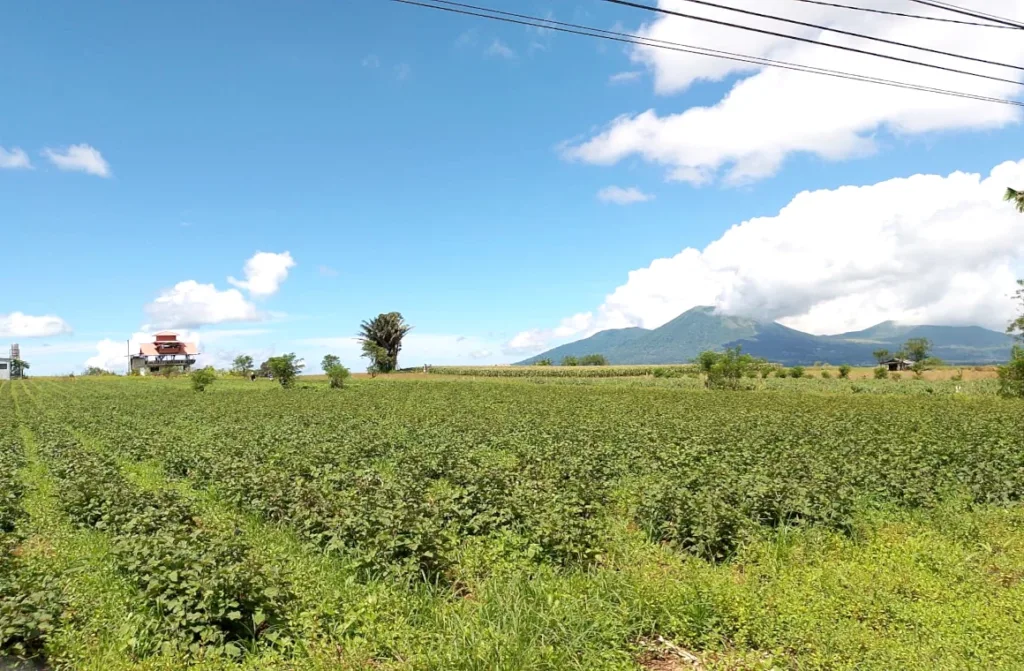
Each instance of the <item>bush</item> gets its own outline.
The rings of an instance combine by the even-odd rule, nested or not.
[[[741,379],[749,374],[756,378],[757,369],[766,362],[746,354],[742,354],[739,347],[727,349],[722,355],[717,355],[717,359],[707,373],[706,386],[711,389],[739,389]]]
[[[839,377],[843,379],[848,379],[851,371],[851,366],[845,364],[838,367]]]
[[[790,376],[793,378],[799,378],[803,377],[805,373],[805,369],[801,366],[794,366],[790,371]]]
[[[788,377],[789,373],[788,369],[782,368],[775,371],[775,376],[780,379]]]
[[[885,366],[880,366],[875,368],[873,374],[875,379],[884,379],[888,378],[888,370]]]
[[[192,372],[190,377],[193,390],[197,392],[202,392],[217,379],[216,370],[211,366],[206,367]]]
[[[582,357],[579,361],[579,365],[584,366],[607,366],[608,362],[604,355],[598,354],[590,354]]]
[[[890,378],[895,381],[899,381],[902,376],[899,372],[895,372],[891,374]]]
[[[290,388],[294,383],[295,379],[301,370],[305,366],[304,362],[293,353],[269,358],[266,363],[268,370],[272,377],[278,381],[283,388]]]
[[[1007,365],[999,367],[998,371],[999,385],[999,396],[1011,398],[1024,398],[1024,347],[1015,346],[1012,351],[1011,360]]]
[[[325,371],[329,379],[330,388],[343,388],[345,380],[349,378],[351,374],[348,368],[339,363],[335,363],[327,367],[326,371]]]
[[[551,358],[545,358],[535,362],[533,365],[538,366],[552,366],[553,364]]]
[[[562,359],[561,364],[563,366],[576,366],[580,365],[579,357],[571,356],[567,356]]]
[[[821,377],[824,379],[830,379],[832,376],[829,370],[822,370],[821,373]]]

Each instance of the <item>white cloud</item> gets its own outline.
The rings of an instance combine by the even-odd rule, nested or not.
[[[486,54],[490,56],[495,56],[506,59],[512,59],[516,58],[516,52],[500,40],[495,39],[491,44],[486,51]]]
[[[374,54],[370,54],[362,59],[361,64],[363,67],[372,68],[378,68],[380,65],[380,61],[378,57]]]
[[[42,153],[54,165],[61,170],[83,172],[97,176],[104,177],[111,176],[110,166],[98,150],[86,144],[71,145],[64,150],[57,150],[50,148],[44,149]]]
[[[878,131],[907,136],[942,130],[972,130],[996,128],[1021,120],[1021,112],[1015,107],[904,90],[640,46],[632,48],[631,59],[653,72],[656,93],[675,94],[700,81],[719,81],[731,76],[742,76],[717,104],[666,114],[650,110],[618,117],[589,139],[563,147],[564,158],[607,166],[633,156],[664,166],[669,179],[701,184],[723,177],[727,183],[743,183],[773,175],[789,155],[804,152],[829,161],[858,157],[875,151]],[[1000,98],[1020,97],[1018,85],[985,80],[670,16],[661,16],[634,32],[650,38],[684,43]],[[1015,31],[974,28],[936,22],[897,20],[887,16],[780,0],[734,0],[733,5],[894,40],[1009,63],[1024,62],[1024,42]],[[870,50],[1011,79],[1024,77],[1020,72],[872,43]],[[824,42],[843,43],[840,37],[809,28],[781,27],[776,23],[744,16],[741,22]],[[660,0],[658,6],[722,20],[739,20],[734,13],[675,0]],[[1008,3],[1003,0],[975,0],[973,7],[1024,20],[1024,3]],[[879,9],[894,9],[903,6],[896,0],[877,0]],[[939,11],[917,6],[917,11]]]
[[[600,190],[597,194],[597,198],[602,202],[622,205],[626,205],[641,202],[646,202],[655,199],[653,195],[644,193],[635,187],[624,188],[617,186],[610,186]]]
[[[199,326],[237,321],[259,321],[264,317],[251,302],[247,301],[238,289],[219,290],[212,284],[201,284],[193,280],[178,282],[173,288],[164,291],[152,302],[146,305],[144,309],[150,321],[149,327],[156,330],[174,328],[194,328]]]
[[[56,315],[34,316],[25,314],[21,312],[13,312],[8,314],[0,314],[0,337],[9,338],[20,338],[43,337],[71,333],[71,328],[65,321]]]
[[[18,147],[14,147],[8,150],[0,146],[0,169],[26,169],[32,167],[30,160],[26,152]]]
[[[502,344],[482,337],[424,333],[413,331],[405,338],[399,358],[400,367],[418,367],[424,365],[483,365],[506,362],[507,358],[499,353]],[[364,369],[368,362],[361,357],[361,345],[356,337],[325,337],[299,340],[297,346],[308,349],[304,352],[308,361],[319,361],[323,354],[330,353],[337,355],[345,365],[356,370]]]
[[[610,84],[619,84],[633,82],[638,80],[642,77],[643,73],[642,71],[624,71],[611,75],[608,80]]]
[[[1001,331],[1013,316],[1014,305],[1010,298],[1017,277],[1024,275],[1024,218],[1001,199],[1007,186],[1024,184],[1024,160],[997,165],[987,177],[959,172],[947,176],[923,175],[889,180],[873,185],[800,193],[775,216],[755,218],[734,226],[704,249],[687,248],[672,257],[657,259],[646,267],[629,272],[627,281],[610,293],[596,311],[568,318],[557,329],[536,329],[519,333],[506,347],[512,352],[531,352],[546,348],[553,340],[627,326],[657,327],[698,304],[715,306],[724,312],[772,320],[812,333],[828,334],[860,329],[885,320],[922,324],[977,324]]]
[[[246,262],[244,269],[245,281],[238,280],[233,277],[228,278],[229,283],[237,287],[247,290],[253,297],[262,298],[275,294],[288,275],[289,269],[296,265],[294,260],[288,251],[281,253],[258,252]]]

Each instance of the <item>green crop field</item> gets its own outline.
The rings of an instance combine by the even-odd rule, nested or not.
[[[391,376],[357,380],[340,391],[312,381],[287,391],[268,381],[217,380],[205,393],[193,393],[186,380],[122,378],[18,381],[0,386],[0,655],[32,658],[54,669],[398,669],[534,670],[549,669],[1024,669],[1024,403],[959,389],[948,381],[763,380],[755,391],[706,391],[692,379],[407,379]]]

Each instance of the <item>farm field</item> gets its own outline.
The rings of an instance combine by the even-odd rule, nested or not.
[[[492,379],[396,376],[357,380],[342,391],[308,381],[287,392],[268,382],[220,379],[204,393],[193,393],[186,380],[118,378],[26,380],[0,385],[0,653],[63,669],[659,669],[1017,669],[1024,655],[1024,404],[988,394],[987,380],[894,380],[764,380],[763,392],[703,391],[688,378]]]

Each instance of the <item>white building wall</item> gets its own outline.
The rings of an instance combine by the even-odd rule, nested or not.
[[[0,380],[10,380],[10,360],[5,358],[0,358]]]

